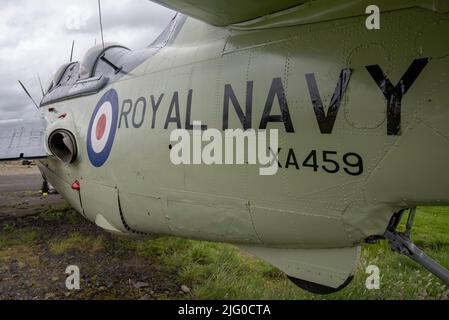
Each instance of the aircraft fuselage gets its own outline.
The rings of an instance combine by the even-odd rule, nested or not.
[[[75,135],[78,148],[78,159],[68,166],[53,158],[43,162],[42,169],[46,177],[73,206],[90,220],[109,231],[134,234],[152,233],[276,248],[314,249],[355,247],[368,237],[383,234],[394,212],[419,205],[449,205],[449,125],[449,91],[447,87],[449,72],[449,42],[438,42],[449,30],[449,24],[443,15],[417,8],[384,13],[382,30],[372,32],[363,28],[363,17],[266,30],[238,31],[212,27],[192,19],[187,19],[176,38],[132,71],[96,94],[66,100],[41,108],[53,128],[65,128]],[[260,176],[256,165],[173,165],[170,161],[170,133],[176,129],[193,129],[193,121],[201,121],[205,129],[279,129],[279,170],[275,176]],[[92,137],[101,139],[104,134],[114,134],[108,154],[101,154]],[[102,119],[98,114],[102,99],[113,105],[111,118]],[[70,189],[73,181],[80,181],[80,191]],[[104,133],[105,121],[112,121],[113,128]]]

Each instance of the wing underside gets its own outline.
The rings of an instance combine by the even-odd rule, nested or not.
[[[300,5],[310,1],[311,0],[247,0],[243,1],[239,0],[157,0],[150,0],[152,1],[190,16],[198,19],[215,26],[225,26],[253,19]]]
[[[149,0],[212,25],[220,27],[232,26],[237,29],[268,28],[319,22],[364,15],[367,7],[373,4],[371,0],[243,0]],[[419,7],[438,12],[449,12],[449,1],[445,0],[377,0],[376,5],[380,6],[383,12],[414,7]]]
[[[34,120],[24,120],[0,121],[0,161],[7,161],[25,159],[38,159],[47,157],[44,141],[45,133],[45,122],[41,119]]]

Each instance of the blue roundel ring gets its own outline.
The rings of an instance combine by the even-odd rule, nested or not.
[[[117,129],[117,125],[119,109],[118,104],[118,95],[114,88],[105,93],[98,103],[91,117],[87,135],[87,150],[89,159],[93,166],[100,167],[104,165],[108,159],[112,149]],[[112,115],[111,126],[108,139],[103,150],[99,153],[95,152],[92,146],[92,132],[94,124],[95,119],[100,109],[106,101],[110,103],[112,107]]]

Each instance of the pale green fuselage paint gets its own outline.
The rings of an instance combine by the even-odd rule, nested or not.
[[[214,27],[189,18],[173,43],[164,48],[128,75],[113,83],[96,95],[69,100],[43,108],[53,127],[60,125],[73,131],[78,142],[79,158],[73,165],[65,165],[52,157],[43,163],[42,169],[47,178],[73,206],[90,220],[111,231],[165,234],[245,245],[295,249],[324,249],[356,247],[369,236],[383,234],[393,213],[401,209],[421,205],[449,205],[449,92],[448,88],[449,70],[449,15],[418,8],[383,13],[381,30],[370,31],[365,28],[365,16],[303,25],[253,31]],[[259,129],[273,80],[280,78],[294,132],[287,132],[285,123],[269,123],[267,129],[279,129],[280,168],[276,176],[259,176],[259,166],[173,166],[170,161],[170,132],[177,127],[175,122],[164,129],[174,95],[178,94],[182,129],[185,125],[189,93],[191,89],[191,121],[198,120],[212,128],[223,129],[224,94],[226,85],[230,84],[243,111],[249,94],[252,98],[251,128]],[[105,92],[113,87],[118,93],[120,122],[110,156],[102,167],[96,168],[89,161],[86,150],[87,130],[95,106]],[[402,99],[400,135],[387,135],[387,100],[366,67],[378,64],[395,86],[414,60],[428,57],[427,64]],[[306,75],[313,72],[326,113],[342,69],[350,69],[352,73],[330,134],[321,132],[310,96]],[[344,155],[358,154],[363,162],[363,174],[351,175],[344,170],[358,170],[345,164]],[[231,101],[229,105],[229,128],[243,128]],[[317,171],[302,164],[313,150],[317,155]],[[323,167],[334,169],[332,162],[323,162],[324,151],[341,167],[336,173],[327,173]],[[271,115],[281,115],[277,96],[272,105]],[[122,108],[132,107],[125,100],[132,100],[133,112],[121,117]],[[74,179],[81,181],[80,193],[69,188]],[[157,102],[163,93],[157,112],[153,112],[151,96]],[[141,98],[133,118],[134,107],[141,96],[146,100],[146,110]],[[68,113],[66,120],[57,120],[60,113]],[[57,108],[57,114],[47,113],[48,107]],[[248,91],[248,82],[252,82],[252,95]],[[357,159],[348,157],[350,163]]]

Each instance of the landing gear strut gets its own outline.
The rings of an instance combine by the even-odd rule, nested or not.
[[[405,209],[395,214],[390,222],[384,237],[388,240],[392,250],[397,253],[407,256],[425,268],[443,281],[447,285],[449,286],[449,271],[424,253],[424,252],[413,243],[410,238],[411,234],[411,230],[416,212],[416,207],[409,210],[405,232],[399,232],[397,229],[404,215]]]
[[[43,180],[41,193],[44,198],[48,196],[49,194],[50,189],[47,181],[44,177]]]

